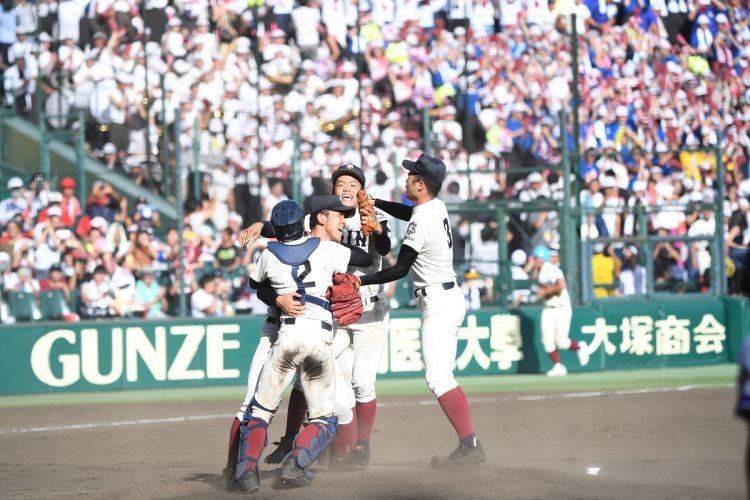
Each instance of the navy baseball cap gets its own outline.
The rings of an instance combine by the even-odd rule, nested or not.
[[[314,214],[322,210],[331,210],[343,213],[348,218],[354,215],[355,211],[355,208],[344,205],[340,197],[335,195],[320,195],[312,197],[311,201],[311,214]]]
[[[406,160],[406,159],[402,161],[402,166],[412,174],[419,175],[441,184],[445,178],[446,172],[446,166],[444,162],[436,158],[430,156],[422,153],[416,161]]]
[[[334,185],[339,176],[348,175],[357,179],[360,183],[363,188],[366,183],[365,177],[363,172],[361,168],[351,163],[347,163],[338,167],[332,174],[332,178]]]

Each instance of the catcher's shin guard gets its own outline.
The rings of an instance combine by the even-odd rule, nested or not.
[[[299,467],[304,469],[310,466],[331,444],[335,436],[337,428],[337,418],[334,416],[316,419],[304,428],[297,436],[295,440],[295,445],[291,455]]]
[[[246,472],[255,474],[258,469],[258,461],[261,454],[267,443],[267,431],[268,423],[261,419],[254,417],[247,422],[243,422],[240,432],[240,442],[237,465],[235,473],[235,481],[241,481]]]

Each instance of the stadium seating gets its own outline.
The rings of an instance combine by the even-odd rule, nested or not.
[[[44,319],[54,320],[64,318],[62,317],[70,312],[70,311],[63,292],[59,290],[49,290],[41,293],[40,300],[40,305],[41,313]]]
[[[42,315],[36,303],[35,297],[33,293],[19,292],[12,292],[8,294],[8,300],[12,316],[15,317],[16,321],[34,321],[42,319]]]

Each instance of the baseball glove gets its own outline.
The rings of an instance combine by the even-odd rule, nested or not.
[[[333,285],[328,288],[327,296],[331,304],[331,310],[334,317],[341,326],[345,326],[354,323],[360,319],[362,314],[363,308],[361,297],[358,291],[359,281],[354,275],[343,273],[338,273],[333,275]]]
[[[375,216],[375,209],[372,201],[364,189],[357,192],[357,198],[359,209],[362,228],[364,235],[368,235],[375,231],[378,224],[377,219]]]

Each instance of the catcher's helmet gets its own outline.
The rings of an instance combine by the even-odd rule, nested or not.
[[[270,221],[273,227],[276,238],[281,242],[291,241],[301,238],[304,233],[304,212],[298,203],[292,200],[283,200],[275,205],[272,210]]]

